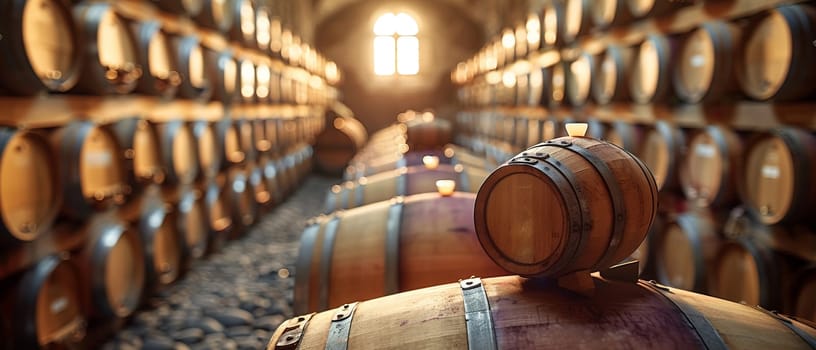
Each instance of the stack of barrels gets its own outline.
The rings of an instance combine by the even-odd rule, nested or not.
[[[816,8],[809,2],[790,4],[774,1],[743,8],[704,2],[598,1],[549,1],[540,9],[534,9],[526,23],[540,22],[540,39],[514,43],[536,48],[523,54],[489,45],[470,60],[459,64],[451,76],[460,85],[459,100],[463,108],[457,118],[457,143],[499,162],[509,161],[517,152],[560,135],[560,125],[575,119],[588,122],[588,135],[616,144],[640,158],[654,175],[660,192],[659,218],[636,254],[642,262],[643,276],[673,286],[781,311],[816,321],[815,294],[816,224],[807,203],[816,199],[816,185],[810,184],[816,173],[816,134],[811,120],[782,115],[786,109],[814,107],[814,85],[807,81],[816,77],[812,39],[816,34]],[[748,113],[761,110],[776,112],[778,117]],[[594,27],[609,30],[609,35],[590,29]]]
[[[488,175],[475,198],[458,193],[441,197],[434,193],[397,198],[317,219],[304,232],[296,274],[295,309],[302,314],[283,323],[271,337],[267,349],[376,347],[448,349],[644,347],[673,348],[809,348],[816,334],[813,324],[768,311],[637,279],[636,263],[616,264],[634,252],[646,235],[658,209],[658,185],[644,164],[626,150],[606,142],[582,136],[561,137],[525,150]],[[470,277],[502,275],[508,273],[522,275],[490,278]],[[365,300],[406,290],[411,291],[369,300]]]
[[[183,276],[194,260],[219,250],[226,240],[240,237],[268,210],[285,200],[310,170],[313,140],[323,127],[325,106],[335,99],[336,67],[291,33],[290,15],[252,0],[220,1],[146,1],[70,2],[59,0],[4,1],[1,10],[0,106],[7,114],[0,129],[0,320],[0,347],[20,349],[69,346],[97,347],[83,340],[84,335],[124,321],[147,297]],[[50,115],[72,113],[68,121]],[[125,115],[119,109],[138,113]]]

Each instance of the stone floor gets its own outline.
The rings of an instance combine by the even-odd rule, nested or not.
[[[148,301],[149,306],[135,314],[127,325],[104,345],[105,349],[262,349],[275,329],[292,314],[291,306],[298,241],[307,219],[319,214],[323,208],[326,190],[338,180],[314,175],[309,177],[295,194],[267,215],[242,239],[230,242],[222,251],[196,262],[183,280],[177,282]]]

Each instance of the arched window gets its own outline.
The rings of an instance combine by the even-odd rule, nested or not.
[[[373,29],[375,34],[374,43],[374,71],[376,75],[414,75],[419,73],[419,45],[417,37],[418,29],[416,21],[410,16],[404,13],[386,13],[376,21]]]

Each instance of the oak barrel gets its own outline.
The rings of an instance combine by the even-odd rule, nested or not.
[[[270,10],[267,6],[261,5],[255,10],[255,20],[256,42],[257,47],[260,51],[265,53],[270,51],[271,35],[271,17]]]
[[[201,11],[196,18],[197,23],[204,27],[216,30],[224,33],[229,31],[233,24],[235,17],[234,12],[233,1],[229,0],[203,0],[203,6]]]
[[[448,143],[452,142],[452,137],[453,127],[451,122],[445,119],[434,118],[432,114],[430,118],[423,116],[421,121],[416,120],[407,122],[406,141],[410,150],[416,151],[437,149]]]
[[[529,276],[556,277],[575,271],[604,269],[626,258],[637,248],[646,236],[657,209],[657,187],[650,172],[637,158],[615,145],[584,137],[562,137],[534,146],[514,157],[488,176],[478,193],[474,215],[477,235],[487,253],[501,266],[511,272]]]
[[[793,306],[790,312],[795,316],[800,317],[816,322],[816,266],[811,265],[797,272],[796,278],[793,284],[791,297],[793,301]]]
[[[734,201],[736,197],[736,186],[739,176],[742,172],[742,151],[743,147],[739,137],[734,131],[722,126],[710,125],[690,138],[687,152],[680,169],[680,182],[686,197],[702,206],[726,206]]]
[[[675,39],[668,36],[650,34],[637,47],[630,82],[630,94],[634,102],[644,104],[665,102],[672,94],[671,69],[674,65],[673,61],[677,51]]]
[[[367,137],[367,133],[365,127],[356,119],[352,117],[344,117],[330,111],[326,114],[330,124],[318,135],[315,144],[315,165],[319,170],[329,174],[340,175],[352,159],[362,148],[366,141]]]
[[[134,33],[137,45],[138,61],[144,72],[136,85],[136,92],[168,98],[174,97],[182,80],[178,70],[177,61],[171,41],[170,34],[164,31],[159,21],[145,21],[143,22],[133,22],[130,27]]]
[[[253,136],[252,137],[255,143],[254,149],[261,155],[271,150],[272,146],[272,139],[270,139],[270,135],[267,129],[268,124],[268,119],[260,118],[249,121],[251,123]]]
[[[606,28],[610,26],[623,24],[632,19],[632,16],[626,3],[626,0],[595,0],[590,2],[591,6],[591,17],[595,27],[598,28]]]
[[[122,156],[124,169],[129,186],[134,190],[150,184],[163,182],[165,176],[161,160],[159,137],[155,124],[143,119],[134,117],[120,120],[112,125],[112,130],[123,152]]]
[[[573,43],[579,36],[588,32],[592,25],[591,12],[591,0],[565,0],[564,11],[563,13],[564,29],[563,33],[560,33],[565,43]]]
[[[812,64],[816,59],[816,49],[811,42],[816,35],[816,8],[808,4],[780,6],[770,10],[756,22],[749,24],[744,44],[743,55],[738,61],[737,76],[743,92],[750,97],[759,100],[792,100],[810,96],[815,91],[813,82],[816,78],[816,67]]]
[[[212,94],[212,88],[205,64],[205,53],[198,37],[190,35],[176,37],[174,40],[176,59],[178,70],[181,77],[181,82],[178,89],[178,95],[183,98],[201,101],[208,101]]]
[[[681,101],[691,104],[703,102],[717,101],[727,93],[735,88],[734,65],[732,61],[739,49],[740,31],[736,24],[722,21],[711,21],[703,24],[688,35],[678,51],[676,64],[672,81],[674,90]]]
[[[199,156],[199,177],[205,180],[214,178],[219,172],[223,165],[224,146],[222,140],[219,136],[214,122],[202,121],[195,121],[190,124],[197,143],[197,152]]]
[[[418,194],[438,191],[435,184],[437,180],[456,180],[456,190],[469,193],[476,193],[488,174],[485,170],[457,165],[440,165],[436,168],[432,169],[421,166],[406,167],[365,177],[339,185],[332,186],[327,196],[325,213],[330,213],[337,210],[359,207],[364,205],[387,200],[394,197]]]
[[[757,308],[647,282],[618,282],[595,277],[591,282],[595,288],[594,296],[584,296],[568,292],[549,283],[514,276],[483,279],[474,278],[371,300],[346,304],[325,312],[298,316],[283,323],[271,337],[267,349],[274,350],[291,348],[308,349],[338,348],[345,349],[379,348],[400,349],[544,349],[553,348],[604,349],[608,348],[703,349],[810,349],[816,330],[807,324]]]
[[[104,3],[82,3],[74,7],[74,18],[78,23],[84,43],[81,49],[83,53],[83,60],[81,77],[74,89],[79,92],[97,95],[120,94],[125,94],[134,90],[142,74],[142,68],[139,63],[137,42],[126,21],[116,13],[112,4]]]
[[[207,212],[207,216],[209,223],[209,230],[208,253],[214,253],[220,250],[229,236],[233,228],[232,209],[227,197],[227,189],[222,184],[223,180],[212,180],[204,186],[203,192],[204,202]]]
[[[568,67],[565,72],[566,82],[565,88],[567,100],[570,105],[577,107],[583,106],[588,101],[593,83],[596,76],[596,58],[589,53],[583,52],[578,57],[571,61],[565,63]]]
[[[196,138],[189,124],[180,120],[174,120],[159,124],[158,128],[161,148],[161,156],[168,184],[178,184],[187,185],[192,183],[198,177],[199,161],[198,147],[196,143]]]
[[[0,347],[7,349],[23,349],[56,348],[75,343],[85,335],[86,320],[82,312],[79,291],[78,274],[73,265],[65,260],[66,255],[49,255],[24,272],[20,276],[0,281],[0,296],[2,300],[0,311],[3,317],[0,321]]]
[[[248,48],[257,48],[256,30],[255,3],[253,0],[235,0],[231,2],[233,7],[232,13],[233,17],[233,23],[228,33],[230,39],[239,43]]]
[[[668,222],[660,236],[660,243],[655,249],[655,267],[657,280],[661,283],[678,288],[700,292],[707,292],[714,281],[714,274],[709,268],[714,265],[720,240],[715,219],[708,213],[703,212],[699,213],[690,212],[678,215],[675,219]]]
[[[352,162],[347,168],[343,178],[346,180],[355,180],[359,178],[376,174],[382,172],[410,166],[418,166],[423,165],[423,158],[426,156],[437,156],[440,164],[450,164],[450,158],[444,156],[443,152],[439,151],[420,151],[416,152],[410,152],[397,156],[386,155],[363,162],[359,163]]]
[[[565,42],[565,29],[566,23],[564,11],[565,7],[563,3],[555,1],[548,2],[543,5],[541,24],[542,28],[542,48],[550,48],[559,46]],[[573,35],[570,40],[574,39]]]
[[[62,195],[62,213],[72,219],[83,220],[89,217],[94,210],[108,208],[113,204],[121,204],[131,189],[127,184],[126,176],[122,162],[123,153],[110,127],[105,125],[96,125],[90,122],[78,121],[67,124],[50,134],[51,144],[57,157],[58,173],[61,179]]]
[[[182,233],[183,239],[183,250],[184,270],[188,269],[191,262],[204,256],[208,248],[207,246],[210,239],[210,219],[208,215],[208,209],[205,203],[204,195],[200,190],[191,188],[182,188],[179,192],[174,209],[177,214],[177,220],[176,224],[178,231]]]
[[[256,89],[255,94],[257,98],[258,102],[263,103],[269,102],[270,93],[270,89],[271,73],[270,67],[266,62],[261,62],[256,65]]]
[[[0,242],[17,241],[33,241],[49,230],[57,215],[62,199],[55,155],[47,140],[40,133],[4,128],[0,128],[0,219]]]
[[[260,209],[266,209],[273,204],[274,198],[272,193],[264,176],[264,169],[261,163],[256,161],[245,164],[245,170],[248,177],[248,181],[254,198]]]
[[[684,134],[679,128],[664,120],[658,120],[646,132],[639,151],[638,156],[651,171],[660,190],[675,188],[678,182],[679,163],[684,159],[686,146]]]
[[[0,85],[6,92],[21,95],[33,95],[46,90],[63,92],[73,88],[79,79],[83,49],[79,31],[75,25],[72,13],[67,0],[29,0],[27,1],[4,1],[0,8],[0,30],[3,34],[4,40],[0,40],[0,52],[4,53],[0,58]]]
[[[71,259],[78,270],[79,291],[82,297],[83,313],[91,319],[107,320],[129,316],[140,305],[145,279],[144,249],[138,233],[128,227],[126,223],[117,217],[115,211],[96,215],[86,223],[85,229],[88,236],[87,244]]]
[[[250,183],[249,175],[246,170],[239,166],[235,166],[227,171],[226,188],[227,186],[227,196],[231,210],[232,216],[232,220],[237,230],[236,232],[245,230],[256,222],[259,212],[259,208],[255,198],[255,194]]]
[[[748,147],[745,157],[744,182],[740,192],[743,204],[765,224],[776,224],[782,222],[813,221],[810,201],[816,197],[816,185],[812,184],[816,173],[816,138],[805,130],[788,127],[774,130],[762,136]]]
[[[674,0],[670,1],[658,0],[626,0],[627,5],[631,14],[636,18],[643,17],[659,16],[678,9],[684,6],[692,5],[697,0]]]
[[[212,89],[212,99],[227,105],[232,104],[236,97],[239,86],[239,67],[231,51],[227,50],[223,50],[205,49],[205,64],[208,77],[211,81]]]
[[[595,101],[600,104],[607,104],[614,101],[627,101],[630,95],[629,91],[631,71],[634,69],[633,65],[634,53],[632,48],[619,46],[608,46],[603,52],[598,60],[598,64],[592,80],[592,95]]]
[[[247,158],[243,150],[240,139],[240,131],[234,120],[225,118],[214,122],[217,136],[217,138],[222,145],[222,154],[221,156],[224,160],[221,167],[222,171],[232,164],[238,164],[242,162]]]
[[[478,274],[494,276],[504,273],[482,251],[475,236],[472,219],[474,194],[457,193],[447,198],[435,193],[426,193],[373,204],[337,213],[331,216],[319,218],[304,230],[297,265],[294,307],[296,313],[324,310],[350,301],[367,299],[408,290],[430,286],[452,279]]]
[[[634,154],[638,154],[642,145],[643,135],[643,131],[641,126],[627,122],[618,120],[611,123],[609,128],[607,128],[603,139],[608,142],[616,145]]]

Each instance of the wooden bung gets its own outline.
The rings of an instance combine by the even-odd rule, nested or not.
[[[629,91],[631,71],[634,69],[633,65],[634,53],[632,48],[619,46],[608,46],[603,52],[600,57],[592,81],[592,95],[595,101],[599,104],[607,104],[614,101],[627,101],[630,95]]]
[[[58,0],[31,0],[27,1],[5,1],[0,7],[0,30],[3,34],[3,40],[0,40],[0,52],[4,53],[0,58],[0,86],[4,93],[19,95],[34,95],[43,91],[63,92],[73,88],[79,79],[83,49],[78,28],[74,25],[74,21],[68,1]]]
[[[706,102],[718,101],[729,92],[735,89],[734,70],[733,60],[739,48],[740,36],[740,31],[736,24],[722,21],[714,21],[705,23],[685,37],[683,44],[679,49],[672,83],[677,96],[681,101],[691,104]]]
[[[658,120],[646,131],[639,151],[638,156],[651,171],[655,178],[658,187],[661,191],[677,187],[680,162],[684,160],[686,147],[684,134],[681,129],[667,121],[662,120]]]
[[[81,3],[73,8],[74,17],[79,23],[77,27],[81,28],[84,44],[81,48],[83,60],[81,77],[73,91],[96,95],[126,94],[134,90],[143,72],[142,68],[139,64],[138,49],[136,40],[126,21],[116,13],[112,5],[107,3]]]
[[[336,185],[331,188],[327,196],[325,213],[330,213],[338,210],[354,208],[373,203],[387,200],[394,197],[411,195],[437,191],[435,184],[437,180],[454,180],[456,184],[456,190],[469,193],[476,193],[484,180],[489,173],[479,168],[467,168],[462,165],[450,165],[444,164],[431,167],[427,165],[407,167],[380,173],[351,182],[347,182],[342,186]]]
[[[158,96],[165,98],[171,98],[175,96],[182,81],[182,77],[179,73],[177,60],[169,33],[165,32],[159,21],[133,21],[130,26],[136,40],[138,55],[138,63],[143,68],[143,73],[136,86],[136,91],[144,94]]]
[[[743,45],[742,57],[737,62],[737,77],[743,92],[750,97],[757,100],[795,100],[810,96],[815,91],[813,82],[816,78],[816,67],[811,63],[816,61],[816,52],[812,42],[816,34],[816,8],[806,4],[794,4],[777,7],[766,12],[748,27]]]
[[[714,261],[720,241],[717,224],[711,214],[706,212],[689,212],[677,216],[667,224],[660,236],[660,243],[655,249],[655,269],[657,282],[678,288],[700,292],[707,292],[714,279],[709,267],[714,265]]]
[[[313,349],[337,346],[352,349],[376,345],[383,348],[461,349],[472,348],[513,349],[575,348],[607,348],[611,344],[625,348],[649,348],[810,349],[807,339],[816,336],[816,329],[804,323],[749,306],[644,281],[618,282],[593,276],[589,281],[598,291],[597,295],[588,297],[565,292],[552,284],[515,276],[482,279],[473,278],[370,300],[367,295],[334,304],[338,308],[315,314],[304,314],[284,322],[273,334],[266,349],[279,350],[293,347]],[[336,281],[344,288],[358,287],[344,278]]]
[[[773,130],[751,143],[745,155],[744,181],[740,193],[744,204],[762,223],[771,225],[783,222],[814,221],[809,201],[816,197],[816,186],[813,182],[816,171],[816,138],[807,131],[790,127]]]
[[[62,199],[58,169],[57,159],[46,138],[39,133],[5,128],[0,128],[0,219],[0,242],[7,243],[14,241],[31,242],[50,230],[59,210]]]
[[[223,33],[227,33],[231,28],[235,19],[233,2],[229,0],[203,0],[203,5],[201,11],[196,18],[196,22],[200,25],[204,27],[216,30]]]
[[[695,204],[699,206],[726,206],[736,200],[736,186],[739,176],[742,172],[742,143],[739,137],[734,131],[723,126],[711,125],[696,133],[690,139],[688,145],[688,151],[680,169],[680,182],[686,197]]]
[[[304,230],[297,266],[299,273],[296,277],[294,307],[297,313],[323,310],[356,300],[362,300],[438,284],[443,281],[476,274],[491,276],[501,275],[503,271],[482,252],[475,236],[472,219],[474,194],[458,193],[445,197],[435,193],[426,193],[377,203],[337,213],[332,216],[318,219]],[[417,220],[422,220],[423,225],[416,225]]]
[[[180,120],[174,120],[159,124],[158,128],[161,148],[161,156],[165,171],[167,183],[169,185],[179,184],[182,185],[188,185],[194,182],[198,175],[199,165],[199,155],[195,136],[189,124]]]
[[[673,37],[655,34],[649,34],[636,49],[636,51],[630,83],[630,94],[634,102],[642,104],[665,102],[673,95],[671,77],[674,58],[677,53],[676,41]]]
[[[49,255],[40,260],[36,264],[19,275],[0,282],[0,312],[3,316],[0,322],[0,334],[4,336],[0,343],[3,348],[32,349],[64,346],[78,343],[85,336],[86,320],[81,309],[77,272],[67,260],[67,254]]]
[[[555,139],[535,146],[514,157],[488,176],[478,193],[474,215],[477,235],[488,255],[509,272],[527,276],[560,277],[573,272],[598,270],[607,268],[629,256],[640,244],[646,236],[657,209],[657,187],[648,169],[636,158],[619,147],[600,141],[580,136],[569,136]],[[583,130],[570,134],[585,135],[587,125],[582,123]],[[568,129],[582,124],[568,125]],[[525,203],[521,207],[513,203]],[[636,207],[641,210],[629,210]]]

